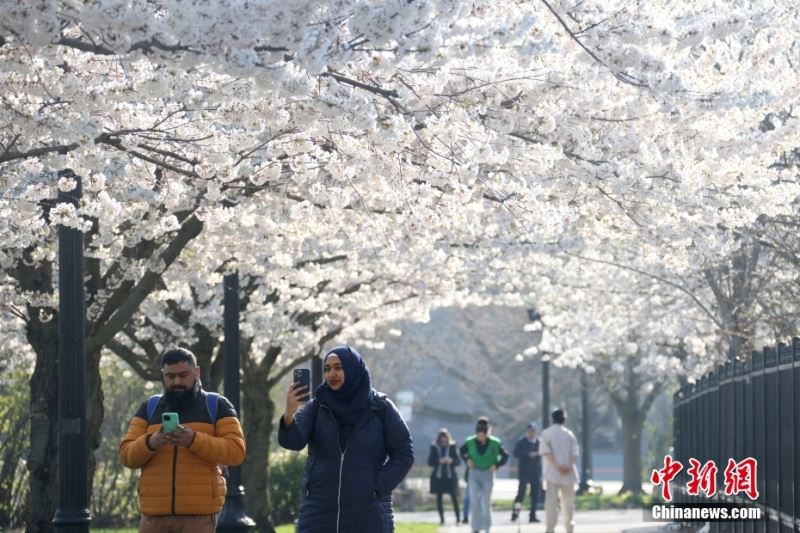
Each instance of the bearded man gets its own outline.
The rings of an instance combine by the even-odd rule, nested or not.
[[[227,489],[223,468],[241,464],[245,458],[246,448],[243,432],[233,405],[223,396],[205,392],[201,386],[199,366],[193,353],[183,348],[172,348],[162,355],[162,368],[164,394],[154,396],[140,405],[119,448],[121,463],[128,468],[142,468],[138,489],[141,517],[139,533],[155,533],[167,531],[213,533],[216,528],[218,515],[224,503]],[[162,425],[162,417],[165,413],[167,418],[178,418],[179,425],[167,432]]]

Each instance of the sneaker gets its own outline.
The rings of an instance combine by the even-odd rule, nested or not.
[[[516,511],[512,512],[511,519],[512,522],[516,522],[518,515]]]
[[[529,523],[535,523],[540,522],[540,520],[534,516],[531,516],[529,519]]]

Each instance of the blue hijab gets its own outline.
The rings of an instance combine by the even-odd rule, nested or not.
[[[370,413],[370,404],[373,391],[371,385],[370,372],[361,355],[353,348],[349,346],[338,346],[327,353],[323,361],[323,366],[329,356],[336,355],[341,361],[345,378],[342,387],[337,391],[333,391],[325,381],[315,389],[315,399],[329,409],[333,414],[340,427],[340,444],[344,447],[356,424]]]

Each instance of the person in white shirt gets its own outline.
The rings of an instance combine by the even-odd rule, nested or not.
[[[554,533],[558,517],[558,508],[559,498],[564,517],[564,521],[567,533],[571,533],[575,530],[573,518],[574,512],[575,486],[578,480],[578,473],[576,465],[579,452],[578,442],[573,432],[565,427],[566,413],[561,409],[556,409],[551,415],[552,425],[543,431],[540,438],[540,452],[543,459],[543,476],[546,486],[545,503],[546,529],[547,533]]]

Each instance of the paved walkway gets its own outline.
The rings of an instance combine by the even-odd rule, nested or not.
[[[673,532],[677,531],[676,526],[643,521],[642,509],[623,510],[576,511],[575,520],[575,533],[652,533]],[[504,511],[494,511],[492,516],[493,522],[491,533],[545,533],[545,527],[543,523],[528,524],[526,515],[522,522],[514,523],[510,522],[510,512]],[[430,512],[396,512],[396,521],[401,522],[413,522],[438,523],[439,517],[436,511]],[[455,526],[452,510],[446,516],[446,525],[439,529],[439,533],[469,533],[471,530],[468,525]],[[556,528],[556,533],[561,533],[565,531],[563,524],[559,523]],[[543,511],[539,517],[542,521],[544,517]]]
[[[493,485],[492,496],[492,500],[513,500],[517,493],[518,483],[517,479],[505,478],[496,478]],[[603,494],[611,495],[616,494],[622,485],[622,481],[593,481],[594,485],[602,488]],[[405,483],[409,488],[413,488],[427,493],[429,484],[428,478],[406,478]],[[652,486],[648,481],[642,485],[645,492],[651,492]]]

